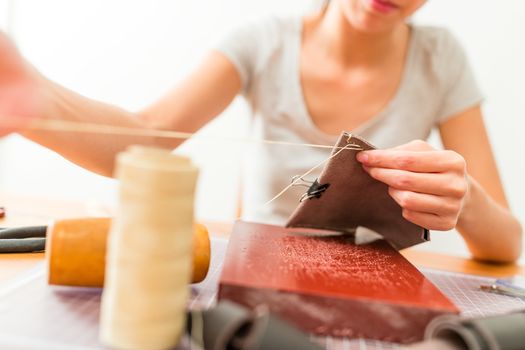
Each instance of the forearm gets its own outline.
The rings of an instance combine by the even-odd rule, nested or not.
[[[469,189],[456,227],[465,240],[474,258],[482,260],[500,262],[511,262],[516,260],[520,255],[522,247],[522,228],[519,222],[512,214],[510,210],[494,201],[472,177],[469,177]]]
[[[89,99],[64,88],[46,79],[36,72],[39,90],[43,100],[38,117],[45,119],[55,119],[73,122],[108,125],[130,128],[147,129],[167,129],[191,133],[195,132],[223,111],[241,89],[241,80],[236,68],[226,56],[212,51],[204,60],[201,65],[180,84],[165,96],[145,110],[139,116],[113,106]],[[176,148],[183,140],[173,138],[106,134],[81,132],[65,132],[34,130],[26,130],[22,134],[32,140],[57,152],[71,161],[89,170],[108,176],[113,175],[114,161],[116,154],[132,144],[137,144]]]
[[[139,144],[175,148],[181,140],[161,139],[149,136],[115,135],[89,132],[53,131],[36,130],[31,128],[20,133],[25,137],[46,147],[60,154],[67,159],[91,171],[107,176],[113,176],[115,155],[131,144]],[[97,124],[143,129],[148,126],[138,116],[119,108],[87,98],[47,80],[43,77],[38,78],[42,98],[40,119],[62,120],[70,122]]]

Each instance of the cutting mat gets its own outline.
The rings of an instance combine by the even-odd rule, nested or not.
[[[98,326],[99,308],[101,289],[58,287],[48,287],[43,264],[36,268],[0,287],[0,348],[16,350],[26,349],[55,350],[85,350],[104,349],[98,341]],[[525,299],[511,297],[479,291],[479,285],[491,283],[493,279],[468,275],[430,270],[421,271],[453,300],[465,316],[482,316],[506,312],[518,309],[525,309]],[[226,240],[214,239],[212,243],[212,264],[208,277],[204,282],[193,286],[189,304],[190,308],[210,307],[214,304],[217,293],[217,284],[227,244]],[[328,349],[358,349],[362,350],[377,349],[397,349],[398,345],[361,339],[356,340],[329,338],[315,338]],[[180,349],[188,348],[183,345]]]

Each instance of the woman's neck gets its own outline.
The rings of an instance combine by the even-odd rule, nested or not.
[[[405,24],[401,24],[392,30],[387,32],[375,33],[367,33],[360,31],[353,27],[340,9],[336,6],[329,6],[324,12],[310,19],[312,37],[317,47],[322,50],[333,59],[336,59],[341,64],[347,66],[380,64],[389,59],[394,55],[404,52],[409,35],[409,27]]]

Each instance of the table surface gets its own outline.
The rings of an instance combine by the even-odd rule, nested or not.
[[[6,217],[0,220],[0,227],[9,227],[47,224],[54,219],[76,218],[98,216],[105,213],[109,215],[107,208],[99,207],[90,203],[25,196],[16,194],[0,193],[0,205],[6,208]],[[491,264],[483,263],[470,259],[425,251],[420,251],[413,249],[406,249],[401,253],[411,262],[418,267],[421,267],[486,276],[501,277],[519,274],[525,276],[525,268],[516,264]],[[45,259],[44,253],[37,253],[19,254],[0,254],[0,283],[26,271]],[[204,222],[208,229],[213,235],[227,237],[232,227],[232,223]]]

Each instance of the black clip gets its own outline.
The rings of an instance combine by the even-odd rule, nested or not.
[[[331,185],[329,184],[323,184],[322,186],[316,178],[315,181],[310,181],[303,179],[301,176],[297,175],[292,178],[293,186],[298,186],[309,187],[305,194],[302,195],[299,201],[302,202],[308,199],[317,198],[321,198],[321,194]]]
[[[320,198],[322,194],[323,193],[327,190],[330,185],[331,184],[325,183],[327,184],[320,184],[317,179],[316,179],[309,188],[306,193],[302,196],[300,200],[301,202],[307,199]]]
[[[306,191],[300,199],[300,203],[308,199],[320,198],[322,194],[327,190],[330,184],[320,184],[317,178],[314,182],[306,180],[299,176],[296,176],[293,178],[294,186],[299,186],[308,187],[307,193]],[[298,182],[301,181],[301,183]]]

